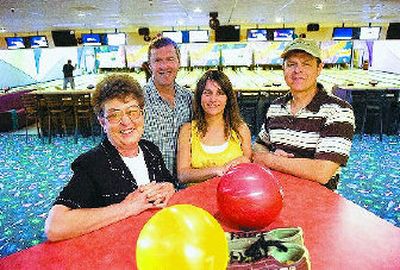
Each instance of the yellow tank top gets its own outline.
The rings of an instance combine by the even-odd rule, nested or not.
[[[228,146],[222,152],[212,153],[206,152],[200,141],[200,134],[198,130],[196,121],[192,121],[191,130],[191,164],[193,168],[206,168],[216,166],[222,166],[234,159],[243,156],[243,152],[241,148],[240,140],[236,132],[232,130],[231,135],[228,141]]]

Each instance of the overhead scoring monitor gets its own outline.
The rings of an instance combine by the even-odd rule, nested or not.
[[[262,29],[248,29],[247,34],[247,40],[250,41],[267,41],[268,39],[268,30],[264,28]]]
[[[106,33],[107,41],[107,45],[114,46],[125,45],[126,43],[126,34],[124,33],[108,33],[107,35]]]
[[[381,31],[381,27],[377,26],[373,26],[375,27],[361,27],[360,30],[360,37],[358,37],[362,40],[375,40],[379,39],[380,31]]]
[[[162,34],[163,37],[167,37],[171,39],[176,43],[182,43],[183,41],[183,36],[181,31],[163,31]]]
[[[95,34],[92,33],[88,34],[82,34],[82,44],[85,45],[92,45],[97,46],[101,45],[101,41],[100,34]]]
[[[205,43],[209,42],[209,34],[208,30],[189,30],[189,42],[192,43]]]
[[[280,29],[274,29],[273,32],[273,40],[276,41],[289,41],[293,40],[294,34],[294,29],[292,28],[284,28]]]
[[[30,39],[29,40],[30,48],[45,48],[49,47],[48,41],[46,36],[32,36],[28,38]]]
[[[6,37],[5,39],[7,44],[7,48],[10,49],[21,49],[26,48],[25,45],[24,38],[22,37]]]

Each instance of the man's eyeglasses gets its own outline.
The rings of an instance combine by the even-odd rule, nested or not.
[[[124,115],[127,115],[132,121],[138,119],[143,113],[143,109],[142,109],[138,106],[134,105],[125,110],[116,110],[111,112],[107,112],[104,116],[108,121],[109,122],[113,124],[117,124],[120,123]]]

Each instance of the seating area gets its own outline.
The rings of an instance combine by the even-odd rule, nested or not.
[[[400,106],[399,91],[377,90],[372,91],[358,90],[349,91],[350,98],[349,103],[350,101],[354,109],[356,120],[356,131],[360,133],[362,137],[366,134],[378,134],[381,142],[382,140],[383,134],[399,134],[399,129],[398,122],[399,116],[398,112]]]
[[[19,91],[8,93],[0,94],[0,132],[7,132],[12,131],[23,128],[25,126],[33,123],[32,121],[26,122],[26,111],[23,105],[21,98],[24,94],[31,92],[33,90],[22,90],[24,91]]]
[[[21,91],[18,97],[22,106],[23,114],[16,119],[17,124],[15,128],[10,129],[11,132],[25,127],[26,142],[28,140],[30,133],[35,133],[44,142],[46,136],[47,143],[51,143],[54,137],[58,136],[68,138],[73,136],[73,141],[77,144],[79,136],[85,137],[92,136],[93,140],[95,135],[99,133],[97,121],[94,121],[95,117],[91,103],[91,90],[64,91],[60,90],[56,91]],[[34,123],[34,131],[31,129]]]

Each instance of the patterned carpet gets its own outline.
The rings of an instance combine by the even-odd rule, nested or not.
[[[26,144],[24,135],[0,134],[0,254],[0,258],[45,241],[44,224],[48,212],[56,196],[71,176],[70,164],[79,154],[88,150],[99,142],[100,138],[94,143],[91,138],[80,138],[78,144],[74,144],[73,138],[56,138],[52,144],[44,144],[35,136],[31,136]],[[342,170],[341,184],[338,191],[341,195],[399,227],[400,227],[400,136],[385,136],[383,142],[379,141],[378,137],[366,136],[361,142],[360,135],[354,139],[351,156],[348,166]]]

